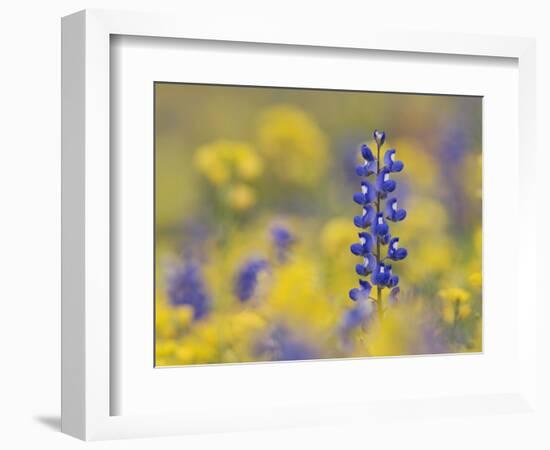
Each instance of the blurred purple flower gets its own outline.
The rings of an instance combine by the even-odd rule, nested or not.
[[[258,343],[256,347],[256,353],[275,361],[282,361],[301,360],[316,359],[320,357],[320,352],[312,345],[283,325],[278,325],[268,335],[263,337]]]
[[[274,225],[271,229],[271,236],[275,247],[276,253],[277,258],[280,263],[284,263],[287,259],[291,248],[295,241],[295,239],[292,235],[288,229],[281,225]]]
[[[258,277],[261,272],[268,269],[268,263],[266,260],[258,258],[251,258],[244,263],[237,274],[235,281],[234,291],[236,296],[241,302],[245,302],[249,300],[254,296],[258,282]]]
[[[193,319],[198,320],[206,316],[209,312],[211,304],[211,299],[206,289],[202,276],[200,264],[191,260],[172,269],[167,281],[167,292],[170,303],[175,306],[189,305],[193,310]]]

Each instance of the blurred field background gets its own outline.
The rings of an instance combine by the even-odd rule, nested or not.
[[[481,212],[481,98],[471,97],[157,83],[155,87],[156,234],[155,359],[158,366],[216,363],[466,352],[481,352]],[[395,175],[400,206],[407,210],[407,220],[390,226],[410,255],[393,267],[400,278],[401,295],[395,305],[387,304],[384,320],[353,321],[356,304],[348,298],[348,290],[357,286],[356,259],[348,247],[358,240],[352,217],[361,211],[351,198],[361,182],[354,171],[361,142],[372,142],[371,133],[376,128],[387,133],[385,148],[397,148],[397,158],[405,163],[404,171]]]

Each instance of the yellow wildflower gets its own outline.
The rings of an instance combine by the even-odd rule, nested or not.
[[[480,288],[482,285],[482,273],[480,272],[474,272],[472,273],[471,273],[468,279],[468,280],[473,287]]]
[[[348,257],[349,255],[348,249],[351,241],[352,243],[356,237],[356,231],[348,217],[336,217],[327,222],[324,226],[321,232],[321,244],[326,253],[332,256],[343,254]]]
[[[310,116],[301,110],[291,105],[279,105],[267,109],[260,118],[258,135],[260,144],[260,149],[270,162],[270,166],[279,179],[301,185],[314,186],[324,173],[328,164],[328,144],[327,139],[323,132]]]
[[[472,310],[471,308],[470,301],[471,296],[470,293],[461,288],[451,287],[439,291],[438,295],[443,301],[443,317],[446,322],[453,323],[458,318],[463,319],[469,316]]]
[[[263,163],[260,157],[253,147],[246,143],[239,141],[225,140],[221,139],[202,146],[198,148],[195,154],[194,162],[197,169],[213,184],[217,186],[224,185],[235,179],[240,179],[248,181],[253,180],[259,177],[263,170]]]
[[[239,184],[235,186],[228,189],[227,196],[227,201],[230,207],[234,209],[242,211],[248,209],[253,206],[256,202],[256,195],[254,190],[248,186],[244,184]]]

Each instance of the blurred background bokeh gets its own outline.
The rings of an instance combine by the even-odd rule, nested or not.
[[[159,83],[155,85],[155,141],[156,286],[155,305],[156,365],[163,366],[195,364],[466,352],[481,351],[482,332],[481,287],[481,162],[482,98],[474,97]],[[386,130],[386,148],[394,148],[406,168],[392,178],[397,181],[396,195],[408,214],[406,220],[392,225],[392,231],[410,254],[393,268],[400,277],[400,295],[397,302],[385,301],[384,321],[365,316],[348,296],[349,289],[357,286],[356,259],[348,247],[358,240],[352,217],[361,211],[351,198],[361,182],[354,170],[361,142],[371,143],[372,129]]]

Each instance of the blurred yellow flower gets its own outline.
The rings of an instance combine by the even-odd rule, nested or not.
[[[319,274],[314,261],[301,257],[296,257],[293,262],[282,267],[274,274],[275,282],[266,300],[266,311],[271,315],[297,327],[304,332],[308,331],[313,333],[317,332],[325,336],[338,318],[335,316],[333,306],[323,297],[324,293],[319,278]]]
[[[421,236],[419,237],[403,238],[403,242],[410,242],[407,246],[410,254],[421,263],[403,265],[401,270],[407,275],[408,279],[416,283],[443,273],[451,269],[456,259],[456,250],[454,241],[444,234],[432,235],[429,240]]]
[[[190,325],[192,321],[193,317],[193,308],[187,305],[182,305],[177,307],[176,307],[172,313],[176,324],[179,328],[184,328]]]
[[[240,184],[228,188],[227,195],[227,201],[230,207],[237,210],[244,210],[248,209],[253,206],[256,202],[256,194],[254,190],[248,186],[244,184]]]
[[[157,301],[155,318],[156,332],[158,337],[163,338],[172,338],[176,336],[177,331],[172,316],[173,312],[166,307],[159,306]]]
[[[321,243],[322,247],[327,254],[333,256],[344,254],[349,257],[349,247],[356,237],[357,233],[350,219],[346,217],[337,217],[328,221],[321,230]]]
[[[156,358],[166,359],[173,355],[177,348],[176,344],[174,340],[161,340],[156,343]]]
[[[480,288],[482,285],[482,273],[480,272],[474,272],[472,273],[471,273],[468,279],[468,280],[473,287]]]
[[[221,139],[202,146],[197,149],[195,154],[194,161],[196,168],[213,184],[217,186],[223,185],[228,183],[232,180],[239,179],[250,181],[259,177],[263,171],[263,163],[261,158],[252,146],[244,142]]]
[[[323,132],[310,116],[303,111],[291,105],[278,105],[265,110],[260,118],[258,132],[259,141],[261,150],[270,163],[270,167],[279,179],[301,185],[313,186],[325,173],[328,163],[328,140]]]
[[[423,191],[430,195],[437,186],[439,174],[438,170],[438,166],[435,160],[424,148],[420,142],[412,139],[399,139],[389,142],[390,147],[396,148],[396,159],[403,161],[406,168],[401,177],[411,179],[410,183],[414,185],[415,191]]]
[[[452,287],[450,288],[443,289],[438,292],[439,297],[443,300],[443,317],[446,322],[450,323],[454,323],[457,318],[463,319],[469,316],[472,310],[470,302],[471,294],[462,288]]]
[[[403,226],[402,236],[407,238],[417,236],[429,231],[431,233],[443,230],[447,227],[449,221],[447,211],[443,203],[429,196],[412,196],[407,203],[407,218],[406,226]]]
[[[444,300],[450,302],[458,301],[459,302],[465,302],[469,301],[470,297],[470,293],[461,288],[451,287],[452,288],[441,289],[437,294]]]

